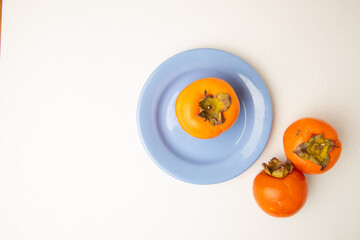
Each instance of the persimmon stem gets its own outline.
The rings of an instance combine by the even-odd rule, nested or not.
[[[319,135],[314,135],[310,138],[308,142],[303,143],[296,147],[293,152],[303,159],[310,160],[314,163],[320,166],[321,166],[321,171],[323,171],[327,166],[330,160],[330,156],[329,153],[334,149],[332,148],[337,147],[339,146],[335,146],[334,141],[324,138],[324,134],[317,134]]]
[[[288,160],[284,163],[283,163],[276,158],[274,157],[267,163],[269,164],[263,163],[262,165],[264,168],[264,170],[267,174],[276,178],[283,178],[287,176],[288,174],[292,172],[293,168],[293,166],[290,160]]]
[[[211,94],[207,95],[207,91],[205,90],[204,90],[204,95],[202,99],[200,100],[199,105],[200,112],[197,116],[204,118],[204,119],[209,121],[213,126],[220,125],[225,122],[225,118],[224,118],[222,113],[226,111],[227,111],[231,104],[231,96],[225,93],[218,93],[214,96]]]

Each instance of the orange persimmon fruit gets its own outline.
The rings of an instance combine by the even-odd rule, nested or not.
[[[302,118],[291,124],[286,130],[283,137],[283,144],[286,157],[291,161],[296,168],[305,173],[310,174],[321,174],[331,169],[335,164],[339,158],[342,149],[342,145],[339,139],[336,130],[328,123],[322,120],[313,118]]]
[[[305,175],[294,167],[288,159],[284,164],[274,157],[268,164],[263,163],[264,170],[261,171],[255,178],[253,184],[253,194],[256,201],[260,208],[266,213],[275,217],[290,217],[299,211],[304,205],[306,201],[308,193],[308,184]]]
[[[237,96],[233,88],[225,81],[221,79],[213,77],[208,77],[194,81],[183,89],[178,96],[175,105],[175,112],[180,125],[186,132],[194,137],[202,139],[207,139],[216,137],[231,127],[237,119],[240,111],[240,104]]]

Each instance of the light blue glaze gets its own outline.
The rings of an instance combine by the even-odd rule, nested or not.
[[[249,168],[258,158],[264,149],[268,140],[271,131],[273,114],[270,96],[262,80],[252,67],[235,55],[215,49],[193,49],[178,54],[163,62],[151,75],[144,86],[139,99],[137,113],[137,121],[139,134],[146,151],[157,165],[171,176],[184,181],[197,184],[212,184],[222,182],[234,178]],[[235,124],[227,131],[212,139],[198,139],[185,132],[179,124],[175,114],[175,102],[179,93],[193,81],[207,77],[216,77],[227,81],[234,89],[240,101],[240,114]]]

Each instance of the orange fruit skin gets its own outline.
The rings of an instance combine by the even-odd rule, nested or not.
[[[216,137],[231,127],[237,119],[240,111],[240,104],[237,95],[231,86],[225,81],[218,78],[211,77],[198,80],[190,84],[182,90],[177,98],[175,105],[175,112],[180,125],[186,132],[194,137],[202,139],[208,139]],[[213,126],[198,115],[200,113],[199,104],[200,101],[204,95],[205,89],[208,94],[216,95],[218,93],[226,93],[230,95],[231,99],[231,104],[228,110],[222,113],[225,121],[222,125]]]
[[[306,178],[303,173],[298,170],[294,168],[292,172],[285,177],[281,179],[276,178],[269,175],[263,170],[255,177],[253,184],[253,194],[256,201],[260,208],[266,213],[272,216],[277,217],[289,217],[293,215],[299,211],[304,205],[306,201],[308,193],[308,184]]]
[[[313,118],[303,118],[296,121],[289,126],[286,130],[283,137],[283,142],[285,154],[287,158],[292,162],[295,167],[304,173],[311,174],[320,174],[325,172],[331,169],[335,164],[338,160],[342,150],[342,145],[340,140],[338,139],[338,135],[335,129],[328,123],[322,120]],[[327,138],[335,142],[335,146],[329,154],[331,159],[325,169],[321,171],[321,166],[318,165],[309,160],[303,159],[298,156],[293,152],[296,147],[303,143],[308,141],[315,134],[323,134],[325,139]]]

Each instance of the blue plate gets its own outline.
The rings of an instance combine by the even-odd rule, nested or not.
[[[139,99],[137,113],[137,120],[139,135],[146,150],[152,159],[159,167],[170,175],[183,181],[198,184],[212,184],[222,182],[234,178],[249,168],[258,158],[266,146],[272,128],[272,106],[269,94],[262,80],[252,67],[238,57],[230,53],[214,49],[193,49],[178,54],[163,62],[151,75],[144,86]],[[235,124],[227,131],[212,139],[198,139],[185,132],[179,124],[175,114],[175,102],[179,93],[188,85],[194,81],[205,77],[215,77],[225,80],[233,87],[239,98],[240,104],[240,114]]]

